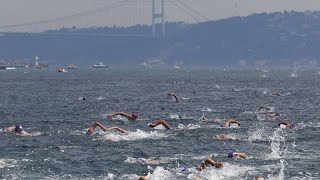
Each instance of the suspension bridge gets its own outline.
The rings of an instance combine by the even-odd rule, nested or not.
[[[41,35],[46,34],[62,35],[91,36],[160,36],[164,37],[166,33],[166,28],[165,26],[169,19],[173,21],[181,21],[195,23],[199,23],[211,20],[182,0],[118,0],[116,1],[105,1],[106,5],[98,8],[76,13],[53,18],[16,24],[0,25],[0,32],[7,33],[25,33]],[[149,34],[113,34],[79,33],[78,32],[72,33],[66,33],[54,30],[66,28],[74,29],[103,27],[122,26],[116,24],[121,21],[124,22],[128,25],[146,24],[145,22],[149,22],[147,25],[151,26]],[[161,25],[159,30],[157,24]],[[49,30],[53,30],[53,32],[48,32]],[[129,8],[131,12],[127,12]],[[175,12],[174,14],[168,12]]]

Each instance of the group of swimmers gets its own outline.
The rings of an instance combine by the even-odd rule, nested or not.
[[[126,130],[116,126],[110,127],[105,126],[99,122],[93,122],[86,132],[87,135],[93,135],[97,127],[100,127],[104,131],[116,131],[125,134],[131,133]],[[196,168],[197,171],[201,171],[207,167],[211,166],[215,168],[223,168],[224,164],[215,160],[211,158],[207,158],[199,165]],[[3,132],[13,132],[20,135],[25,136],[32,136],[32,134],[24,131],[22,125],[18,125],[14,126],[7,127],[2,129]],[[122,112],[116,112],[111,114],[107,115],[108,118],[112,118],[119,115],[124,117],[131,121],[134,121],[138,119],[139,115],[136,111],[130,114]],[[164,119],[160,119],[148,124],[149,128],[154,128],[161,125],[167,129],[173,129]],[[280,120],[279,115],[270,111],[271,109],[267,107],[259,107],[258,112],[264,109],[267,113],[267,115],[271,117],[271,120]],[[240,127],[241,123],[233,119],[229,119],[220,126],[227,127]],[[246,153],[240,152],[231,152],[226,156],[229,158],[244,158],[250,157]],[[281,128],[294,128],[297,126],[288,122],[280,122],[277,126]],[[220,139],[224,140],[228,139],[226,135],[221,135]],[[148,178],[142,175],[139,179],[143,180],[147,180]],[[176,102],[180,102],[179,101],[175,96]],[[264,178],[259,177],[257,179],[261,180]],[[173,94],[168,94],[169,96],[173,96]],[[149,161],[143,161],[147,163]]]

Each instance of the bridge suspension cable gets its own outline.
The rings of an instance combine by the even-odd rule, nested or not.
[[[209,21],[209,19],[207,18],[198,11],[196,11],[196,10],[192,8],[184,2],[180,0],[175,0],[177,1],[184,5],[186,7],[190,10],[192,11],[207,21]]]
[[[8,25],[0,26],[0,28],[14,28],[26,26],[38,25],[43,24],[57,22],[62,21],[73,18],[78,17],[87,16],[96,13],[108,10],[122,6],[136,0],[123,0],[119,2],[118,2],[99,8],[74,14],[60,17],[52,19],[43,20],[30,22],[17,24]]]
[[[168,0],[168,2],[169,2],[176,7],[182,11],[186,14],[190,16],[194,19],[195,19],[197,23],[203,22],[201,20],[192,14],[188,11],[184,9],[175,2],[171,0]]]

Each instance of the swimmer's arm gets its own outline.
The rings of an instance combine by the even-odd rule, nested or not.
[[[291,125],[287,122],[282,122],[277,125],[280,126],[282,124],[288,126],[289,126]]]
[[[110,118],[111,118],[115,116],[120,115],[125,117],[129,119],[130,118],[132,118],[131,115],[121,112],[116,112],[107,116]]]
[[[229,119],[226,123],[230,124],[231,123],[235,123],[239,125],[240,127],[240,123],[238,121],[231,119]]]
[[[114,130],[118,131],[122,133],[128,134],[130,132],[128,131],[127,131],[118,127],[112,127],[108,129],[110,130]]]
[[[22,133],[22,136],[26,136],[31,137],[32,135],[32,134],[25,131]]]
[[[6,132],[13,132],[15,128],[15,126],[9,126],[11,127],[7,127],[3,129],[5,133]]]
[[[244,159],[248,158],[248,155],[245,153],[237,153],[239,157],[244,158]]]

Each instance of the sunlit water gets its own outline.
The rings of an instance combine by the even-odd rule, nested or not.
[[[268,179],[319,179],[319,141],[320,77],[316,70],[299,70],[298,76],[292,76],[292,70],[270,70],[266,71],[225,69],[197,70],[188,70],[174,69],[170,70],[142,69],[98,69],[70,70],[66,73],[59,73],[53,70],[18,69],[0,71],[0,109],[1,127],[22,124],[27,131],[33,133],[34,137],[26,137],[0,132],[0,179],[138,179],[139,176],[146,175],[152,179],[192,179],[196,178],[209,179],[252,179],[258,175]],[[273,111],[283,114],[282,120],[292,122],[299,126],[295,130],[275,128],[277,122],[271,121],[265,114],[256,112],[260,106],[272,107]],[[98,129],[93,137],[85,135],[86,130],[93,121],[98,121],[107,126],[118,126],[131,132],[127,135],[116,133],[106,133]],[[221,169],[208,168],[198,173],[195,169],[204,159],[213,156],[217,160],[225,163],[225,167]],[[132,122],[120,117],[109,119],[104,115],[116,111],[139,112],[141,116],[138,121]],[[161,118],[165,119],[174,128],[168,131],[163,128],[150,129],[147,124]],[[241,128],[225,128],[219,126],[230,117],[241,122]],[[247,159],[228,159],[227,154],[232,151],[245,152],[251,156]],[[145,164],[133,160],[144,158],[148,160],[159,160],[158,164]],[[166,93],[175,93],[181,102],[176,102]],[[226,134],[230,140],[222,140],[218,138],[220,134]],[[274,91],[281,96],[271,95]],[[182,171],[182,167],[189,170]],[[206,120],[201,119],[205,116]]]

